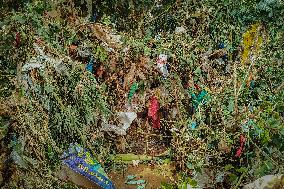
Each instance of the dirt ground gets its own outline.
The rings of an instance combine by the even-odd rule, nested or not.
[[[136,166],[128,165],[124,171],[112,172],[108,174],[110,179],[112,180],[114,184],[116,189],[136,189],[138,185],[130,185],[126,184],[126,179],[128,175],[134,175],[136,176],[135,180],[140,180],[142,179],[146,181],[146,189],[156,189],[160,188],[162,182],[169,183],[174,182],[175,178],[173,173],[174,169],[170,164],[157,165],[145,164],[140,164]],[[68,180],[72,182],[78,186],[84,189],[101,189],[97,185],[89,180],[83,176],[73,171],[66,166],[65,165],[59,173],[59,177],[63,180]]]
[[[111,172],[109,175],[110,179],[112,180],[114,184],[117,189],[136,189],[138,185],[128,185],[124,182],[126,182],[127,175],[135,175],[137,180],[138,180],[142,179],[146,181],[147,185],[146,184],[146,189],[156,189],[160,188],[162,182],[170,183],[175,181],[174,180],[173,167],[170,165],[151,165],[141,164],[137,166],[130,165],[128,166],[123,175],[123,172]]]

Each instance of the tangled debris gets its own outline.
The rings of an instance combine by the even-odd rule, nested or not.
[[[1,71],[1,81],[5,81],[1,90],[1,128],[0,185],[7,187],[34,188],[57,188],[76,187],[54,173],[61,169],[62,164],[61,157],[71,143],[77,143],[89,151],[97,165],[108,173],[112,171],[124,171],[126,165],[133,164],[133,167],[171,164],[177,177],[169,183],[160,184],[164,188],[186,187],[213,188],[238,188],[264,175],[283,173],[284,130],[283,125],[283,43],[283,31],[278,31],[280,19],[274,15],[281,15],[281,2],[276,1],[272,4],[266,1],[241,4],[234,1],[222,2],[201,1],[151,2],[126,6],[117,2],[112,6],[123,13],[123,7],[132,7],[131,11],[125,10],[125,14],[119,15],[114,11],[99,15],[104,11],[113,9],[100,2],[94,6],[91,1],[86,1],[89,20],[81,16],[83,10],[81,2],[61,0],[54,5],[35,0],[21,6],[23,10],[11,11],[4,5],[2,14],[8,14],[0,20],[1,34],[1,44],[0,63],[6,69]],[[152,184],[142,179],[127,178],[126,184],[135,185],[139,188],[146,188]],[[275,22],[268,19],[271,15],[275,17]],[[256,20],[242,20],[253,18]]]

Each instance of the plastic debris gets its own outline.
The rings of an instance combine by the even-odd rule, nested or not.
[[[175,32],[176,34],[185,33],[186,31],[186,29],[185,28],[181,26],[182,27],[177,27],[175,28]]]
[[[229,61],[228,60],[228,54],[224,51],[225,52],[223,56],[221,56],[222,60],[225,62]],[[225,49],[225,44],[222,42],[218,44],[218,48],[221,49]]]
[[[63,74],[66,72],[67,68],[63,62],[64,58],[66,60],[70,60],[70,57],[62,57],[61,59],[57,58],[55,58],[52,56],[48,54],[45,54],[42,48],[40,47],[35,43],[34,44],[34,50],[37,52],[38,56],[31,58],[29,62],[25,64],[33,64],[33,63],[37,64],[41,64],[44,66],[41,68],[45,68],[46,65],[52,66],[58,73]],[[22,69],[23,72],[24,70],[26,65],[24,65]]]
[[[126,131],[130,126],[133,121],[137,116],[138,115],[134,112],[120,112],[118,113],[118,117],[120,124],[118,126],[110,124],[102,124],[102,126],[101,130],[104,131],[109,132],[113,132],[117,134],[118,135],[126,135]]]
[[[169,66],[167,62],[167,55],[163,54],[160,54],[158,58],[157,59],[157,67],[158,69],[162,74],[165,79],[169,74],[168,69]]]
[[[216,184],[217,183],[222,183],[224,180],[225,176],[225,172],[222,171],[218,171],[215,177]]]
[[[132,180],[136,178],[136,176],[134,175],[127,175],[127,180]]]
[[[84,176],[104,189],[113,189],[115,188],[112,182],[108,177],[104,170],[101,166],[99,162],[95,159],[91,153],[79,145],[77,144],[70,144],[70,146],[68,150],[63,154],[63,163],[69,167],[69,168],[78,173]]]
[[[180,131],[176,128],[171,128],[170,131],[173,132],[177,132]]]
[[[141,179],[139,180],[133,180],[137,177],[134,175],[128,175],[125,183],[129,185],[138,185],[137,188],[138,189],[144,189],[146,186],[146,181]]]
[[[151,96],[150,106],[148,112],[148,116],[151,117],[155,117],[153,116],[157,115],[159,108],[159,103],[156,97],[154,95],[152,98]]]
[[[109,47],[107,43],[105,41],[104,43],[103,41],[102,46],[107,52],[114,52],[115,50],[113,48]]]
[[[122,128],[118,126],[110,124],[102,124],[101,130],[107,132],[113,132],[118,135],[126,135],[126,131]]]
[[[246,139],[243,135],[240,135],[240,146],[237,151],[235,156],[238,157],[240,157],[243,152],[244,148],[244,146]]]
[[[196,129],[197,125],[196,122],[192,122],[190,126],[190,127],[192,130]]]
[[[176,118],[176,116],[178,113],[178,111],[176,107],[174,107],[173,109],[172,107],[171,115],[172,113],[172,118]]]
[[[131,100],[138,88],[138,83],[133,83],[130,88],[130,90],[128,96],[128,100]]]
[[[86,70],[92,73],[94,72],[94,68],[93,70],[94,65],[94,61],[93,57],[91,57],[88,64],[86,66]]]
[[[25,95],[28,96],[31,90],[35,92],[36,95],[40,98],[44,100],[44,94],[41,93],[41,86],[36,84],[36,82],[33,82],[33,80],[29,71],[34,69],[38,69],[42,71],[47,67],[53,67],[57,73],[61,74],[59,75],[64,75],[68,74],[67,69],[65,65],[64,60],[70,58],[68,57],[64,57],[60,59],[59,58],[55,58],[49,54],[45,54],[42,48],[37,45],[39,44],[33,43],[35,52],[36,50],[37,56],[33,57],[24,64],[21,70],[23,72],[22,75],[22,82],[24,89]]]
[[[98,17],[98,13],[99,12],[95,11],[92,16],[92,18],[91,18],[93,22],[96,22]]]
[[[122,129],[124,129],[126,131],[130,126],[133,121],[137,116],[138,115],[134,112],[119,112],[118,114],[118,118],[120,122],[122,125]]]
[[[89,48],[84,46],[80,46],[77,48],[77,52],[78,56],[83,57],[81,58],[86,58],[91,56],[92,54]]]
[[[132,160],[132,162],[133,166],[139,167],[138,166],[140,162],[140,160]]]
[[[200,89],[199,85],[195,83],[194,84],[195,89],[199,91]]]
[[[148,111],[148,116],[150,119],[152,123],[152,127],[154,128],[158,128],[159,130],[160,126],[160,117],[158,112],[159,108],[159,103],[156,97],[154,96],[152,97],[151,97],[150,101],[150,105]]]
[[[255,180],[255,181],[244,186],[243,189],[257,189],[274,188],[278,188],[282,186],[283,186],[284,182],[284,175],[267,175]]]
[[[88,50],[87,49],[78,47],[77,50],[77,54],[79,57],[86,58],[90,56],[91,56],[91,52]]]
[[[92,25],[93,33],[95,36],[96,37],[100,40],[108,47],[113,50],[117,48],[120,48],[122,44],[121,37],[120,35],[117,35],[107,27],[101,24],[97,24],[97,23]]]
[[[194,109],[198,109],[196,108],[200,105],[198,104],[202,104],[206,103],[207,98],[208,96],[208,92],[204,90],[202,90],[196,97],[196,94],[192,93],[192,98]]]
[[[158,56],[157,63],[163,64],[167,63],[167,55],[165,54],[161,54]]]
[[[137,189],[145,189],[146,185],[144,184],[139,186],[138,185]]]
[[[161,39],[161,35],[159,34],[155,36],[155,40],[160,40]]]
[[[22,70],[23,72],[38,68],[39,69],[43,69],[45,66],[43,64],[37,63],[29,63],[25,64],[22,68]]]
[[[255,87],[255,81],[253,80],[251,80],[249,84],[250,91],[251,89],[252,91]]]
[[[220,44],[219,42],[218,48],[221,49],[225,48],[225,45],[222,41]]]
[[[129,47],[125,47],[123,50],[123,53],[127,53],[130,49]]]
[[[132,185],[137,185],[144,184],[147,182],[144,180],[131,180],[127,181],[127,184]]]

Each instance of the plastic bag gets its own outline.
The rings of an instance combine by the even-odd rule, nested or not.
[[[122,129],[124,129],[126,131],[130,126],[132,122],[137,116],[138,115],[134,112],[119,112],[118,114],[118,118],[120,122],[122,125]]]
[[[157,67],[158,69],[162,74],[165,79],[169,74],[168,67],[169,66],[167,62],[167,55],[163,54],[160,54],[157,60]]]
[[[160,126],[160,117],[158,112],[159,108],[159,103],[156,97],[154,95],[152,98],[151,96],[150,105],[148,111],[148,116],[152,122],[152,127],[154,128],[158,128],[159,130]]]
[[[63,154],[63,163],[69,167],[69,168],[78,173],[84,176],[104,189],[113,189],[115,188],[112,182],[108,177],[104,170],[100,164],[93,156],[91,153],[79,145],[77,144],[70,144],[70,146],[68,150]]]
[[[118,114],[118,118],[119,122],[120,122],[118,126],[110,124],[103,124],[101,130],[108,132],[110,131],[116,133],[118,135],[126,135],[126,131],[130,126],[133,121],[137,116],[138,115],[134,112],[119,112]]]
[[[284,175],[267,175],[260,178],[255,181],[244,186],[243,189],[256,189],[273,188],[280,188],[284,186]],[[276,187],[277,186],[279,187]]]

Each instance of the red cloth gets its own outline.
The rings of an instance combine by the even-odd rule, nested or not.
[[[158,112],[159,108],[159,104],[158,99],[154,96],[152,97],[151,97],[150,101],[150,105],[148,109],[148,116],[150,119],[152,123],[152,127],[154,128],[158,128],[159,130],[160,126],[160,117]]]

